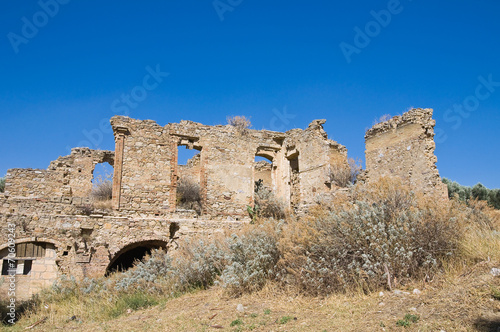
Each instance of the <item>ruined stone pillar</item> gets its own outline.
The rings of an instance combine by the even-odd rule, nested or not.
[[[129,133],[127,128],[120,127],[115,129],[117,136],[115,142],[115,154],[114,171],[112,193],[112,205],[113,209],[117,210],[120,208],[121,186],[122,178],[123,158],[124,148],[126,133]]]

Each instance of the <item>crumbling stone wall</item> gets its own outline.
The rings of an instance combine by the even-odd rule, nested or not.
[[[385,122],[377,124],[367,131],[365,136],[366,146],[366,181],[373,180],[381,176],[392,176],[399,177],[409,184],[413,189],[429,194],[435,194],[441,197],[447,197],[447,188],[441,181],[436,165],[437,158],[434,154],[435,147],[434,132],[435,121],[432,117],[433,109],[411,109],[401,116],[396,116]]]
[[[18,299],[25,299],[42,288],[48,286],[61,274],[71,275],[78,278],[103,276],[113,262],[121,255],[127,255],[128,251],[138,246],[145,246],[153,248],[163,247],[174,250],[185,240],[195,235],[207,237],[226,229],[235,229],[241,226],[241,222],[201,220],[190,214],[173,214],[168,217],[150,217],[98,214],[82,215],[74,205],[67,203],[55,203],[38,199],[20,198],[14,199],[0,197],[0,267],[3,267],[3,259],[7,254],[6,249],[8,245],[8,223],[15,224],[16,244],[31,244],[40,243],[47,244],[45,255],[41,257],[24,257],[18,252],[15,259],[22,260],[29,259],[33,261],[29,274],[16,276],[16,295]],[[7,275],[0,275],[0,295],[8,289]]]
[[[289,190],[291,203],[300,212],[306,212],[308,206],[315,203],[317,196],[329,192],[335,185],[330,182],[329,173],[333,162],[347,163],[347,149],[342,145],[334,141],[327,138],[327,134],[324,130],[322,126],[327,120],[313,120],[306,130],[296,129],[287,132],[287,137],[284,143],[286,147],[286,157],[289,163],[289,174],[287,178],[291,185],[286,189]]]
[[[268,188],[272,188],[273,187],[272,180],[272,169],[273,165],[268,162],[264,161],[259,161],[254,163],[254,171],[255,169],[254,177],[255,181],[262,180],[263,185]]]
[[[238,219],[247,218],[246,206],[253,205],[255,174],[254,161],[256,156],[265,157],[272,161],[271,176],[271,185],[277,196],[293,208],[299,210],[301,205],[311,203],[313,194],[330,190],[326,183],[329,162],[333,157],[346,159],[346,148],[328,138],[322,127],[324,120],[313,122],[306,130],[296,129],[283,133],[264,130],[238,129],[232,126],[209,126],[189,121],[169,124],[163,127],[150,120],[143,121],[115,115],[111,120],[115,135],[116,147],[115,179],[113,204],[115,208],[125,211],[141,211],[159,215],[174,212],[176,205],[176,187],[179,177],[188,172],[185,167],[179,167],[177,161],[177,146],[183,146],[200,151],[199,161],[195,171],[199,179],[201,190],[203,215],[214,217],[230,215]]]
[[[61,157],[56,160],[51,162],[49,166],[46,170],[34,169],[9,169],[6,175],[5,195],[15,197],[41,198],[50,199],[56,197],[78,197],[82,198],[89,197],[92,189],[92,184],[93,172],[96,164],[104,162],[109,162],[112,166],[114,162],[114,154],[112,151],[94,150],[87,148],[73,148],[70,155]]]
[[[178,172],[178,174],[179,178],[183,178],[188,179],[193,182],[198,184],[200,183],[201,161],[201,154],[197,154],[187,161],[186,165],[179,165]]]
[[[69,156],[61,157],[51,163],[47,170],[15,169],[8,170],[5,194],[0,194],[0,258],[5,257],[8,223],[16,224],[16,244],[28,244],[45,243],[45,256],[35,258],[29,275],[19,275],[20,297],[27,296],[53,281],[61,272],[78,278],[102,276],[120,258],[139,246],[148,248],[163,247],[174,249],[191,237],[197,235],[209,237],[215,233],[240,227],[243,220],[248,220],[247,206],[253,206],[255,181],[262,178],[264,182],[284,204],[298,214],[306,213],[310,205],[335,193],[337,189],[329,176],[335,165],[347,165],[347,149],[329,138],[323,128],[324,120],[315,120],[305,129],[294,129],[283,133],[264,130],[241,129],[231,126],[209,126],[189,121],[183,121],[162,126],[151,120],[138,120],[116,115],[111,120],[115,138],[115,151],[101,151],[75,147]],[[366,167],[363,181],[370,181],[382,176],[399,176],[417,190],[446,197],[446,188],[441,182],[435,163],[433,133],[432,109],[416,109],[375,126],[366,133]],[[92,177],[95,165],[106,161],[114,166],[113,189],[113,210],[93,208],[90,198]],[[202,216],[193,211],[177,209],[176,191],[179,178],[193,178],[200,186],[202,205]],[[178,165],[178,146],[201,151],[184,166]],[[255,156],[267,158],[271,163],[255,162]],[[0,280],[0,292],[6,286]]]

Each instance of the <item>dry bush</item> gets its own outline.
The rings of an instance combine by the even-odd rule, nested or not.
[[[281,199],[277,198],[272,190],[263,185],[263,181],[260,179],[255,182],[254,193],[254,207],[251,212],[254,217],[269,218],[273,218],[277,220],[286,218],[286,210],[285,203]]]
[[[377,119],[374,119],[372,126],[374,126],[380,123],[382,123],[390,120],[393,117],[389,114],[385,114],[381,116]]]
[[[112,194],[113,184],[112,179],[108,176],[104,177],[100,176],[98,176],[92,188],[91,197],[96,201],[104,201],[111,200],[112,198]]]
[[[262,289],[267,282],[275,277],[275,268],[280,256],[277,239],[277,232],[279,229],[279,225],[273,225],[269,223],[265,223],[251,228],[239,234],[234,234],[226,240],[228,250],[227,253],[227,264],[222,272],[221,279],[221,284],[230,295],[236,296]]]
[[[331,183],[339,187],[346,187],[355,183],[358,175],[359,175],[362,169],[360,160],[354,160],[353,158],[349,158],[346,163],[338,162],[331,164],[328,172],[328,176]]]
[[[200,185],[189,178],[181,178],[177,184],[177,206],[182,209],[187,209],[194,210],[200,214],[201,212],[201,200]]]
[[[241,132],[245,132],[246,130],[247,129],[251,127],[251,123],[250,118],[246,118],[245,116],[229,116],[226,118],[228,124],[236,128]]]
[[[175,277],[176,277],[176,291],[185,291],[190,289],[199,288],[205,289],[212,285],[224,269],[227,263],[227,248],[224,239],[217,237],[210,240],[199,238],[185,241],[183,245],[177,253],[172,263]]]
[[[334,292],[358,289],[370,291],[383,287],[397,286],[418,279],[428,279],[441,269],[443,262],[459,255],[462,223],[452,205],[449,201],[428,200],[427,206],[420,206],[414,194],[396,181],[383,179],[378,183],[373,183],[371,187],[366,187],[355,192],[356,202],[344,201],[329,212],[319,207],[309,219],[289,223],[284,229],[280,244],[281,257],[279,268],[281,282],[309,295],[323,295]]]

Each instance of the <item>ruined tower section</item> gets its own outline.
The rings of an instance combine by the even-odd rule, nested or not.
[[[371,181],[383,176],[392,176],[401,178],[411,186],[414,190],[423,192],[427,194],[435,194],[441,197],[447,197],[447,190],[440,177],[436,166],[437,158],[434,154],[435,147],[434,132],[435,121],[432,117],[433,109],[411,109],[401,116],[396,116],[385,122],[377,124],[367,131],[365,136],[366,148],[366,180]]]
[[[288,162],[288,176],[290,204],[297,212],[305,211],[309,205],[313,204],[317,196],[329,192],[332,188],[329,176],[332,164],[338,163],[347,165],[347,149],[340,144],[328,138],[322,126],[327,120],[313,120],[305,130],[295,129],[286,132],[285,147],[285,155]]]

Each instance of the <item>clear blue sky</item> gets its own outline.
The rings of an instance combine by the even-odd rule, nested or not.
[[[254,129],[286,130],[306,127],[313,119],[326,118],[325,128],[331,138],[346,146],[350,156],[364,159],[364,134],[376,118],[386,114],[401,114],[410,107],[432,107],[440,134],[436,150],[440,174],[468,186],[480,182],[491,188],[500,188],[498,132],[500,128],[500,2],[494,0],[449,2],[425,0],[377,1],[293,1],[234,0],[132,1],[58,0],[42,0],[41,4],[36,1],[2,1],[0,13],[0,110],[1,114],[0,177],[10,168],[46,168],[50,161],[69,153],[69,148],[87,143],[91,148],[114,149],[114,140],[109,128],[109,118],[117,113],[126,113],[133,118],[155,120],[161,125],[186,119],[211,125],[225,124],[227,115],[250,115]]]

